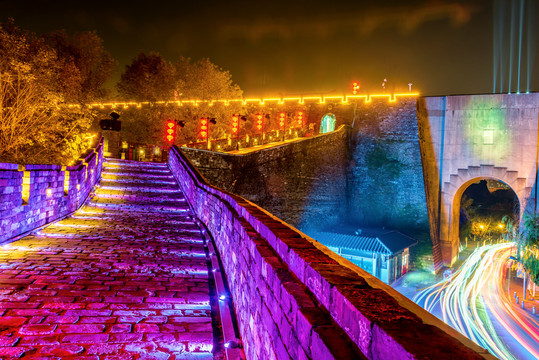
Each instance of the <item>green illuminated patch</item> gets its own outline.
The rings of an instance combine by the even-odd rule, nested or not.
[[[463,112],[463,127],[465,142],[475,159],[484,164],[492,164],[508,155],[511,147],[511,141],[510,131],[506,123],[507,109],[502,107],[502,103],[499,98],[489,97],[474,97],[471,104],[467,108],[472,110]]]

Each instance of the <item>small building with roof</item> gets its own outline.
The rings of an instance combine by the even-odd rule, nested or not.
[[[357,265],[366,271],[388,284],[390,284],[408,271],[409,265],[409,248],[417,244],[416,240],[398,231],[381,229],[359,229],[351,233],[329,232],[319,232],[311,234],[312,237],[329,248],[331,250]]]

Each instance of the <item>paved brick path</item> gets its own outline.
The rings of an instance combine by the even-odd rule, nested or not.
[[[163,164],[156,164],[116,161],[106,163],[100,187],[91,201],[74,215],[13,243],[0,247],[0,358],[87,359],[212,359],[213,340],[207,265],[201,236],[191,217],[187,204],[167,167]]]

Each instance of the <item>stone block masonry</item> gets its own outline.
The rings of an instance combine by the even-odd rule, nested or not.
[[[205,224],[213,237],[224,267],[235,309],[247,359],[495,359],[485,351],[415,304],[354,265],[249,201],[208,184],[180,150],[174,146],[169,153],[169,165],[197,217]]]
[[[348,129],[344,125],[334,132],[304,139],[278,146],[240,155],[207,151],[188,148],[181,149],[197,167],[211,184],[241,196],[255,203],[296,227],[303,229],[313,228],[317,230],[340,221],[347,216],[347,185],[346,181],[348,162]]]
[[[283,220],[307,233],[323,230],[345,223],[354,224],[358,227],[387,227],[407,231],[427,232],[429,225],[418,130],[416,102],[416,98],[387,103],[386,99],[353,105],[341,105],[309,111],[310,122],[318,120],[328,111],[337,115],[338,130],[284,145],[239,155],[186,148],[181,149],[211,184],[241,196],[257,204]]]
[[[74,166],[46,165],[21,165],[5,163],[0,163],[0,243],[56,220],[76,210],[82,205],[101,176],[103,160],[103,139],[100,139],[97,146],[93,149]]]
[[[203,238],[184,197],[166,165],[124,161],[110,162],[106,161],[100,184],[85,205],[74,214],[9,244],[0,247],[0,359],[24,358],[41,359],[126,359],[201,360],[222,359],[222,355],[215,346],[208,265]]]
[[[349,222],[360,225],[396,228],[401,230],[418,229],[427,230],[429,226],[420,149],[415,98],[392,103],[380,102],[359,105],[356,111],[357,116],[352,133],[350,161],[348,181],[349,211]]]

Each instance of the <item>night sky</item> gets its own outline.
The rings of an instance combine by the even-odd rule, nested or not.
[[[402,1],[284,0],[264,1],[147,1],[142,5],[138,2],[111,1],[47,0],[40,1],[16,0],[0,0],[0,22],[13,17],[17,26],[39,33],[62,29],[72,32],[83,30],[95,30],[118,63],[115,79],[139,52],[157,51],[171,61],[183,56],[195,59],[206,57],[232,73],[234,79],[248,96],[266,96],[292,94],[349,93],[352,80],[358,80],[362,87],[361,92],[379,92],[384,78],[388,78],[388,89],[406,91],[410,81],[414,84],[413,88],[425,95],[493,93],[493,37],[495,26],[495,1],[474,0]],[[531,61],[531,91],[539,90],[539,57],[535,56]],[[525,20],[538,22],[538,0],[526,0]],[[521,89],[525,90],[528,55],[523,50]],[[539,25],[530,30],[533,45],[539,40]],[[517,63],[517,43],[515,39],[513,64]],[[535,49],[530,48],[529,55],[535,54]],[[516,85],[516,69],[512,79]],[[503,32],[509,34],[507,23]],[[525,39],[522,48],[528,50]]]

